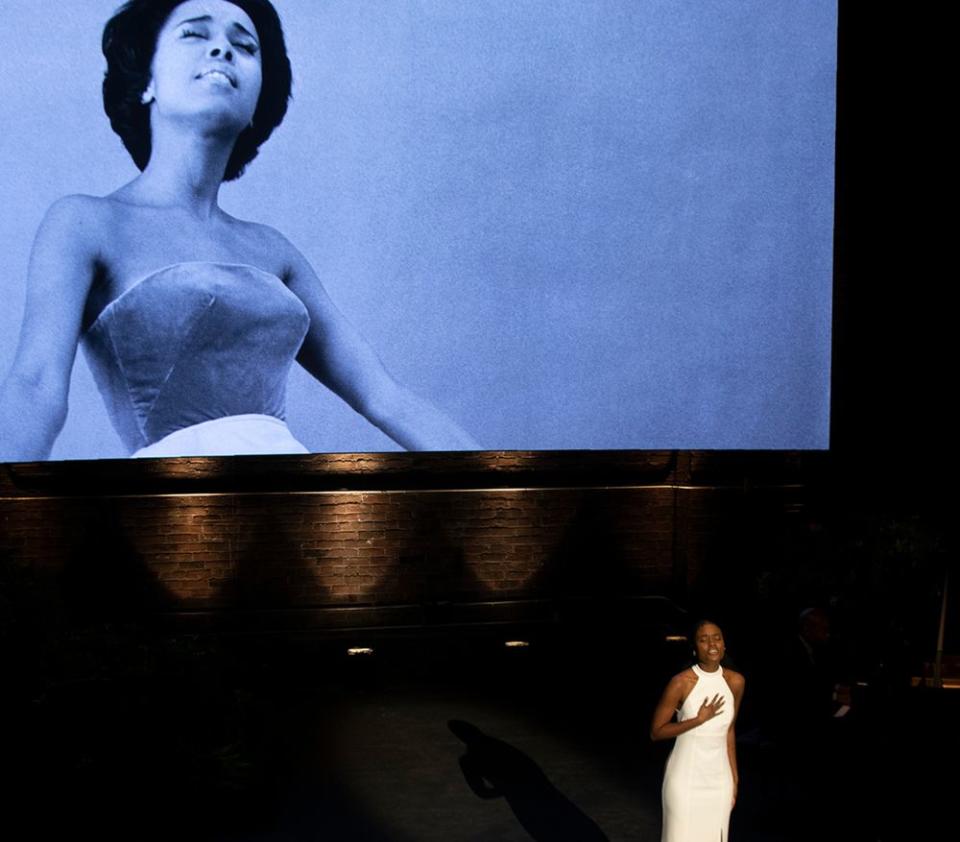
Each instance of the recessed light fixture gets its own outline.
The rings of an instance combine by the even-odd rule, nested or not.
[[[374,654],[374,649],[370,647],[351,647],[347,649],[347,654],[350,656],[356,656],[365,655],[369,656]]]
[[[505,647],[510,648],[525,648],[530,646],[529,641],[521,640],[509,640],[504,643]]]
[[[688,638],[684,635],[666,635],[664,639],[667,642],[686,642]]]

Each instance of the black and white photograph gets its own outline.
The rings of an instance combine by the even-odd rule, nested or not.
[[[320,452],[717,448],[824,449],[828,444],[837,14],[833,2],[650,3],[600,2],[284,2],[281,21],[268,5],[222,5],[217,33],[204,3],[169,18],[146,4],[112,20],[113,0],[86,3],[63,15],[58,5],[10,0],[0,50],[3,60],[1,187],[7,199],[0,230],[5,301],[0,336],[4,457],[11,460]]]

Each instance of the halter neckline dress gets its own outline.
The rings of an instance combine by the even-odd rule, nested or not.
[[[133,457],[304,453],[308,450],[292,436],[284,421],[288,373],[310,325],[305,306],[277,276],[250,265],[201,261],[176,263],[151,272],[108,304],[83,335],[84,351],[115,430]]]
[[[724,698],[724,704],[717,716],[676,737],[674,746],[666,764],[662,790],[663,822],[661,842],[726,842],[733,795],[733,778],[727,751],[727,734],[734,715],[733,695],[720,667],[714,672],[706,672],[696,664],[692,668],[698,680],[679,708],[678,721],[695,718],[705,698],[712,700],[716,694]]]

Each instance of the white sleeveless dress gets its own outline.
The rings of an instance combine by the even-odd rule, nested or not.
[[[734,698],[721,668],[710,674],[694,664],[693,669],[698,681],[679,709],[678,721],[695,718],[705,698],[711,700],[718,694],[724,698],[724,705],[718,715],[676,738],[674,747],[667,761],[662,790],[663,824],[661,842],[726,842],[733,794],[733,778],[727,751],[727,734],[734,715]]]

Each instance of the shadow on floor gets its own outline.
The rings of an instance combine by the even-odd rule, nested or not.
[[[504,798],[523,827],[536,842],[608,842],[608,838],[593,821],[552,784],[540,767],[522,751],[501,740],[487,735],[471,724],[460,720],[452,720],[447,723],[452,733],[466,745],[467,751],[459,760],[466,782],[477,796],[483,799]]]

